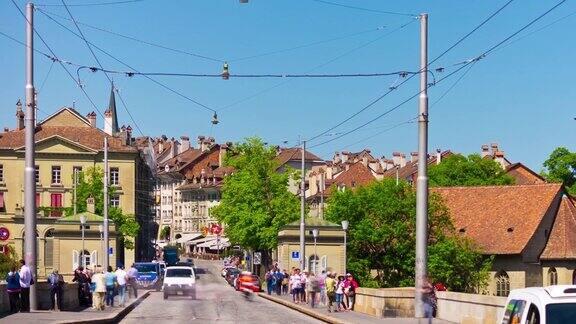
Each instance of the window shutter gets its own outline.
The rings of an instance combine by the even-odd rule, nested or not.
[[[97,258],[97,251],[95,250],[93,250],[91,254],[91,265],[95,265],[99,264]]]
[[[53,238],[47,238],[45,239],[44,252],[44,266],[47,267],[52,267],[53,265],[53,252],[54,242]]]
[[[79,259],[80,259],[79,255],[79,251],[75,250],[73,250],[72,261],[73,271],[77,269],[79,265]]]
[[[327,256],[325,255],[324,254],[321,258],[321,271],[326,271],[327,269]]]

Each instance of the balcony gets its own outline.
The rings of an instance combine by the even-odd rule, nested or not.
[[[71,207],[38,207],[38,213],[44,217],[51,218],[56,218],[61,217],[65,215],[71,215],[73,211]]]

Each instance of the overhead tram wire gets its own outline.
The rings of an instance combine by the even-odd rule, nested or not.
[[[166,50],[199,58],[215,62],[223,63],[226,61],[219,59],[199,54],[184,50],[174,48],[140,39],[130,36],[122,34],[109,30],[78,21],[75,21],[79,24],[85,26],[89,28],[127,39],[144,44],[150,46],[160,48]],[[57,17],[61,19],[70,21],[70,19],[61,15],[38,8],[35,8],[44,14],[44,15]]]
[[[74,4],[70,4],[67,6],[80,7],[98,6],[115,5],[133,3],[145,1],[146,0],[120,0],[120,1],[98,2],[94,3]],[[64,5],[59,4],[35,4],[35,6],[50,7],[60,7]]]
[[[357,10],[376,13],[393,15],[406,16],[410,16],[414,17],[419,15],[407,13],[388,11],[379,10],[375,9],[371,9],[367,8],[342,4],[329,1],[321,0],[312,0],[312,1],[329,5],[342,7]]]
[[[78,31],[93,57],[102,70],[103,71],[105,70],[103,66],[87,40],[68,7],[65,0],[61,0],[65,8]],[[123,105],[131,120],[142,136],[144,135],[139,126],[137,122],[136,122],[124,101],[122,100]],[[113,90],[115,89],[113,80],[111,78],[105,71],[104,73],[110,84]]]
[[[188,96],[183,94],[180,92],[149,76],[144,75],[144,77],[156,84],[169,91],[209,111],[214,113],[218,112],[216,110]],[[98,50],[121,64],[134,71],[139,72],[138,70],[131,66],[127,63],[119,59],[105,50],[93,43],[88,41],[88,43]],[[42,12],[48,18],[63,28],[77,37],[81,38],[81,36],[76,33],[72,30],[50,16]]]
[[[482,59],[511,39],[544,17],[564,3],[567,0],[562,0],[546,11],[535,18],[518,30],[483,52],[482,54],[462,65],[459,68],[440,79],[433,85],[435,85],[452,76],[468,66]],[[387,110],[381,114],[358,126],[351,130],[346,132],[339,136],[312,146],[309,148],[312,148],[323,145],[343,137],[352,133],[363,127],[364,127],[385,116],[420,95],[424,89],[411,96],[397,105]]]
[[[324,134],[331,131],[347,122],[360,114],[371,107],[378,102],[414,77],[417,74],[412,74],[399,84],[393,88],[389,88],[386,92],[375,99],[362,108],[358,111],[349,116],[337,124],[322,132],[314,136],[309,139],[310,141],[314,140],[318,138]],[[509,0],[502,6],[469,32],[458,40],[430,62],[427,64],[426,71],[430,65],[437,61],[461,43],[489,21],[503,10],[515,0]],[[422,69],[419,71],[422,72]]]
[[[96,111],[98,112],[105,122],[107,122],[102,113],[92,99],[78,81],[74,77],[61,60],[57,59],[58,57],[52,49],[47,43],[34,26],[33,31],[56,60],[74,82],[80,89]],[[10,0],[16,8],[24,19],[30,24],[26,16],[15,1],[16,0]],[[25,44],[26,48],[28,46]]]
[[[127,105],[120,93],[119,89],[115,87],[114,88],[114,89],[117,95],[125,109],[141,135],[141,136],[145,136],[144,134],[137,123],[135,122],[133,117],[129,110]]]

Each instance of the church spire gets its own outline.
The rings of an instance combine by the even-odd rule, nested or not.
[[[115,88],[112,82],[109,104],[108,108],[105,113],[105,132],[110,135],[114,135],[120,131],[118,124],[118,120],[116,108],[115,96],[114,92]]]

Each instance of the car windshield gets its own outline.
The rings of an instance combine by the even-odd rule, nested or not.
[[[573,321],[576,317],[576,303],[559,303],[557,304],[548,304],[546,307],[546,323],[553,324],[569,323]]]
[[[235,275],[241,272],[237,269],[229,269],[228,272],[229,275]]]
[[[192,275],[192,270],[190,269],[186,269],[180,268],[178,269],[167,269],[166,276],[167,277],[191,277]]]
[[[136,264],[135,267],[140,273],[152,272],[156,272],[157,270],[157,265],[155,264]]]

